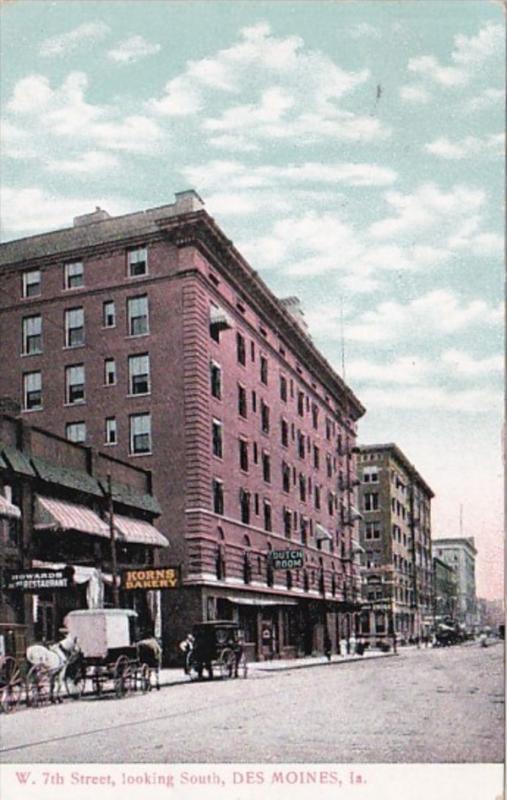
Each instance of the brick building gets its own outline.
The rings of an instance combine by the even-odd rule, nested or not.
[[[116,567],[118,579],[122,569],[154,564],[156,548],[168,546],[167,538],[153,525],[161,510],[151,492],[151,474],[137,465],[123,462],[27,423],[18,416],[0,411],[0,656],[7,647],[23,657],[26,644],[35,640],[55,640],[66,613],[71,610],[113,604],[112,574],[111,527],[115,538]],[[155,632],[160,622],[160,604],[155,592],[125,592],[119,589],[120,603],[138,611],[141,628]],[[11,573],[21,573],[25,576],[15,589]],[[108,514],[112,510],[112,527]],[[51,583],[55,588],[43,588]]]
[[[365,606],[362,617],[362,633],[375,640],[387,637],[393,622],[398,637],[403,641],[419,638],[429,632],[432,622],[431,501],[433,492],[396,444],[360,445],[358,466],[361,520],[360,527],[360,542],[363,549],[363,595]]]
[[[457,578],[454,568],[437,556],[433,556],[433,571],[434,613],[435,623],[447,621],[450,623],[456,620],[457,603],[458,599]]]
[[[433,553],[453,568],[456,574],[458,595],[456,610],[458,622],[472,632],[477,624],[477,613],[475,567],[475,562],[477,554],[473,537],[458,537],[454,538],[441,538],[433,540]]]
[[[335,649],[338,637],[347,636],[361,596],[353,528],[358,524],[354,506],[356,422],[365,409],[310,341],[293,297],[284,305],[271,292],[210,217],[195,191],[177,193],[176,203],[112,219],[103,209],[76,219],[72,228],[5,243],[0,251],[3,367],[0,377],[0,392],[20,397],[24,416],[62,435],[98,447],[153,471],[155,492],[163,510],[161,524],[171,540],[171,560],[183,565],[184,590],[163,595],[164,648],[169,658],[193,621],[233,617],[243,624],[251,657],[287,656],[321,650],[326,627]],[[305,563],[301,569],[273,569],[270,551],[302,549]]]

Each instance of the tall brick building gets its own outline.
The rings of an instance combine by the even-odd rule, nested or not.
[[[431,500],[434,494],[415,468],[395,444],[360,445],[358,469],[360,484],[360,507],[362,518],[360,525],[360,540],[363,551],[363,596],[366,604],[362,616],[362,631],[364,635],[380,639],[387,637],[393,621],[396,633],[402,641],[419,638],[429,632],[433,619],[431,533]]]
[[[151,470],[163,513],[160,524],[170,537],[171,548],[165,558],[183,565],[184,589],[163,594],[164,645],[168,656],[192,623],[201,619],[234,618],[243,623],[251,656],[293,655],[322,649],[326,627],[333,644],[348,633],[361,596],[353,533],[357,518],[354,508],[356,422],[365,409],[310,341],[293,297],[286,304],[276,299],[204,209],[196,192],[177,193],[175,203],[113,219],[102,209],[75,219],[71,228],[6,243],[1,247],[1,352],[0,394],[19,398],[27,418],[73,440],[100,447]],[[271,550],[303,549],[305,565],[298,569],[272,569]]]

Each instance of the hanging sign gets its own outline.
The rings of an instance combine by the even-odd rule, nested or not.
[[[74,571],[72,567],[63,567],[65,568],[48,570],[40,569],[29,569],[21,571],[16,571],[6,572],[5,590],[19,590],[27,592],[38,592],[42,590],[50,590],[67,589],[74,585],[73,580]]]
[[[121,589],[126,590],[139,590],[137,589],[151,590],[170,589],[177,588],[180,584],[180,572],[179,567],[162,567],[160,568],[124,569],[121,575]]]
[[[270,551],[270,558],[273,569],[298,569],[303,567],[304,561],[304,555],[303,550],[276,550]]]

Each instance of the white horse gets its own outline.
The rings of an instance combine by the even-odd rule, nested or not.
[[[65,670],[70,661],[74,659],[80,651],[77,641],[77,636],[68,634],[61,641],[48,647],[37,644],[28,647],[26,653],[27,660],[34,666],[41,666],[45,668],[49,677],[50,699],[51,703],[58,702],[62,703],[61,692],[63,679],[65,674]]]
[[[147,637],[137,642],[136,645],[139,659],[141,663],[146,664],[150,669],[150,671],[155,671],[156,689],[160,690],[160,673],[162,658],[162,649],[159,643],[155,637]]]

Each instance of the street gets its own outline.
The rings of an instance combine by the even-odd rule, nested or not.
[[[405,649],[398,657],[274,672],[252,669],[249,679],[182,684],[122,699],[85,697],[78,702],[66,699],[63,705],[21,710],[2,719],[2,761],[6,763],[108,763],[112,762],[171,763],[237,763],[242,762],[275,763],[500,762],[503,758],[503,717],[504,713],[503,648],[500,644],[484,649],[475,644],[437,649]]]

